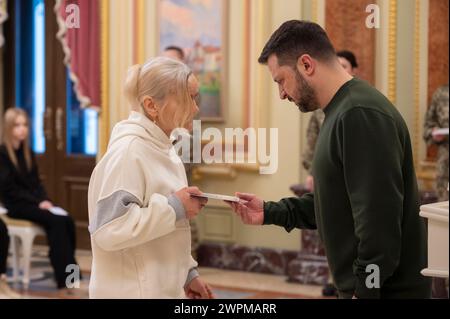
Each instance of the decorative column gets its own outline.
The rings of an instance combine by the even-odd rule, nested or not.
[[[312,284],[323,285],[328,282],[329,273],[327,260],[325,256],[325,252],[320,240],[317,230],[302,230],[301,235],[301,249],[296,258],[289,262],[287,269],[288,280],[286,281],[304,284]],[[291,189],[296,195],[300,197],[308,192],[302,184],[291,186]]]

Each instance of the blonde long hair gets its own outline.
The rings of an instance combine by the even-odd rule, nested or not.
[[[148,118],[148,116],[143,108],[142,103],[145,97],[150,97],[162,104],[161,113],[167,103],[167,99],[171,96],[175,97],[177,102],[181,106],[176,112],[174,116],[171,120],[174,125],[182,128],[193,115],[192,107],[195,102],[192,98],[189,92],[188,83],[189,78],[192,74],[190,68],[183,63],[166,57],[157,57],[149,60],[143,65],[135,65],[129,68],[127,77],[124,87],[124,94],[133,111],[143,111]]]
[[[5,146],[9,157],[15,167],[19,170],[18,161],[12,144],[13,140],[12,134],[16,121],[19,116],[23,116],[26,121],[28,127],[29,125],[29,121],[27,113],[23,110],[15,107],[16,108],[10,108],[5,112],[3,126],[2,142]],[[25,160],[28,171],[30,171],[32,167],[32,160],[31,153],[29,145],[29,138],[27,137],[23,142],[23,147]]]

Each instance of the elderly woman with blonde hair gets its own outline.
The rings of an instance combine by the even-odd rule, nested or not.
[[[106,153],[97,165],[91,177],[89,188],[89,219],[93,256],[90,290],[90,298],[213,298],[210,287],[200,280],[196,263],[191,255],[191,244],[189,220],[195,217],[207,201],[190,195],[201,193],[197,187],[187,187],[187,179],[182,162],[173,160],[171,133],[177,128],[192,129],[192,121],[199,108],[195,101],[199,88],[198,81],[186,65],[173,59],[158,57],[150,60],[142,66],[138,65],[130,67],[125,85],[125,95],[132,108],[129,118],[114,127]]]

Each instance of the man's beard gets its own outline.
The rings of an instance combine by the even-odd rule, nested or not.
[[[298,91],[296,96],[300,96],[300,100],[295,103],[301,112],[305,113],[314,111],[319,108],[319,103],[317,98],[316,93],[313,88],[309,85],[301,74],[296,69],[296,79]]]

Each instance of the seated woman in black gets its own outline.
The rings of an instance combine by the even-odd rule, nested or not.
[[[57,286],[64,294],[66,290],[66,277],[72,273],[66,273],[66,267],[71,264],[77,265],[74,255],[76,242],[75,235],[75,226],[71,216],[54,215],[49,211],[53,206],[46,193],[40,179],[34,155],[29,146],[28,137],[29,128],[27,114],[19,108],[11,108],[6,111],[3,126],[3,142],[0,148],[0,199],[8,211],[8,216],[12,218],[28,220],[40,225],[45,229],[50,250],[49,257],[53,268]]]

